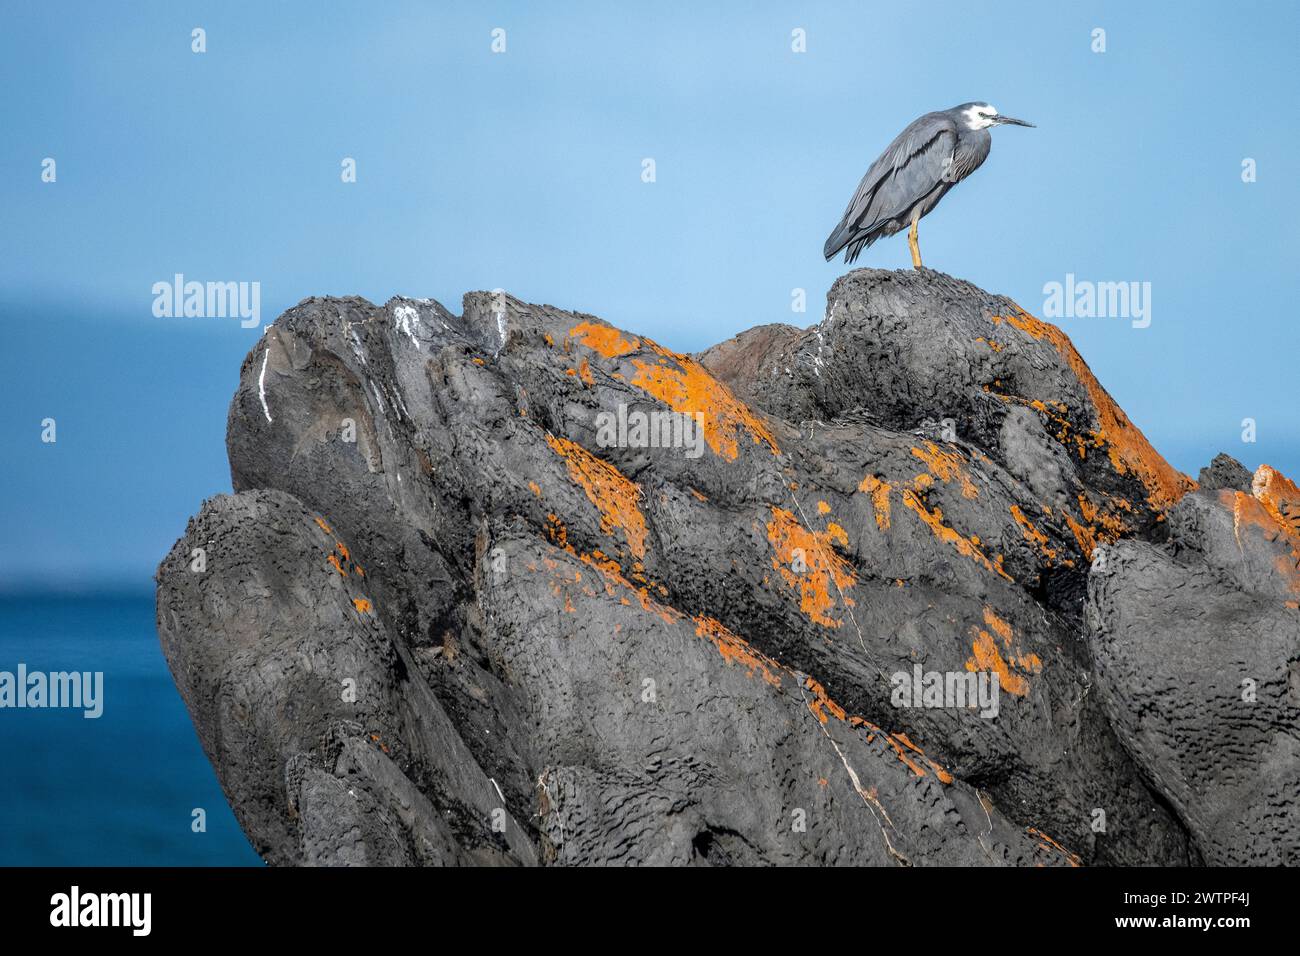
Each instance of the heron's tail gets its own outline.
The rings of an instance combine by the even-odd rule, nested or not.
[[[871,233],[858,230],[846,219],[840,223],[827,239],[824,246],[824,257],[828,262],[842,249],[848,247],[845,256],[845,262],[850,263],[856,260],[861,251],[872,244],[878,236]]]
[[[846,216],[826,240],[823,251],[825,259],[829,261],[850,241],[854,230],[850,225]]]

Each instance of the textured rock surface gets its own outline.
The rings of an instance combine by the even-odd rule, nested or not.
[[[1202,491],[1162,460],[1105,392],[1063,334],[1008,301],[937,273],[855,271],[834,284],[825,321],[810,329],[760,326],[692,358],[584,315],[474,292],[458,317],[429,300],[309,299],[279,318],[245,360],[227,435],[235,495],[209,500],[159,569],[158,624],[166,656],[235,812],[258,851],[275,864],[611,863],[1122,864],[1292,860],[1297,852],[1295,525],[1300,502],[1285,479],[1262,468],[1246,490],[1230,467],[1217,491]],[[998,675],[996,717],[962,705],[899,706],[895,674]],[[609,442],[602,415],[702,414],[700,444]],[[1255,703],[1243,702],[1238,675],[1257,681]]]
[[[1095,650],[1098,692],[1128,749],[1188,827],[1203,860],[1216,864],[1300,865],[1300,684],[1300,535],[1290,515],[1300,515],[1300,493],[1290,481],[1263,465],[1252,479],[1253,494],[1230,488],[1189,493],[1169,514],[1170,542],[1164,549],[1128,539],[1106,547],[1090,578],[1087,614]]]
[[[1252,475],[1239,461],[1221,452],[1213,460],[1210,465],[1201,469],[1198,479],[1199,489],[1205,491],[1218,490],[1224,488],[1249,492],[1252,484]]]

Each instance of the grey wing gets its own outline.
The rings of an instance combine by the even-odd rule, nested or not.
[[[953,158],[958,140],[958,130],[951,117],[943,113],[931,113],[921,117],[908,126],[873,164],[862,179],[837,228],[827,240],[824,250],[825,258],[830,259],[844,246],[857,239],[864,239],[877,229],[904,216],[918,202],[935,189],[958,180],[969,172],[960,172]]]

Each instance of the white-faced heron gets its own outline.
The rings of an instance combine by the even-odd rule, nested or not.
[[[914,268],[921,268],[917,222],[934,208],[951,187],[974,172],[987,158],[991,144],[990,127],[1006,124],[1030,126],[1034,124],[999,114],[991,104],[973,101],[944,111],[925,114],[907,126],[872,165],[861,181],[840,222],[825,242],[824,255],[828,261],[845,248],[845,263],[850,263],[879,237],[897,234],[911,223],[908,237]]]

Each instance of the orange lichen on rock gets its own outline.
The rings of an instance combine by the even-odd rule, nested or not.
[[[704,439],[715,454],[733,461],[738,457],[740,436],[746,432],[754,445],[766,444],[773,455],[780,454],[776,442],[767,425],[700,364],[687,356],[676,354],[649,343],[660,359],[653,363],[632,359],[636,374],[631,383],[666,404],[674,411],[696,420],[702,415]]]
[[[340,575],[345,577],[349,576],[349,570],[355,571],[358,576],[364,577],[365,573],[363,568],[353,560],[350,550],[342,541],[335,539],[334,546],[328,554],[326,560]],[[331,537],[334,537],[334,530],[321,517],[314,517],[314,521],[320,529]]]
[[[600,526],[603,533],[611,535],[616,527],[622,531],[630,551],[637,559],[645,556],[647,525],[638,505],[640,488],[616,468],[570,440],[547,434],[546,442],[565,462],[570,476],[583,490],[600,514]]]
[[[1290,555],[1279,555],[1274,562],[1274,567],[1280,577],[1287,581],[1291,590],[1300,593],[1300,552],[1292,551]]]
[[[899,732],[893,736],[900,742],[919,756],[929,764],[940,781],[945,784],[949,784],[953,782],[953,776],[932,760],[926,756],[920,748],[911,742],[906,734]]]
[[[1047,535],[1040,531],[1015,503],[1010,508],[1010,513],[1020,527],[1025,538],[1038,547],[1042,554],[1050,560],[1055,560],[1057,556],[1057,551],[1049,546],[1050,540]]]
[[[877,735],[892,749],[900,761],[917,776],[924,777],[928,771],[910,755],[915,754],[930,767],[938,780],[944,784],[951,784],[955,778],[940,765],[930,758],[903,733],[890,734],[861,716],[851,716],[829,696],[822,684],[811,677],[799,674],[788,667],[756,650],[743,639],[712,618],[698,616],[693,618],[697,626],[696,633],[714,643],[727,661],[749,667],[751,676],[758,672],[771,686],[780,687],[782,674],[802,678],[800,685],[811,697],[805,696],[805,704],[820,723],[825,726],[832,720],[867,730],[866,740],[869,745]]]
[[[580,360],[578,368],[578,374],[580,378],[588,387],[594,383],[594,378],[588,361],[585,357]]]
[[[985,606],[983,612],[983,618],[987,626],[991,629],[1005,642],[1009,645],[1013,638],[1013,630],[1010,623],[999,617],[991,607]]]
[[[1253,475],[1252,494],[1226,489],[1220,490],[1218,497],[1219,502],[1232,510],[1234,535],[1239,550],[1243,549],[1242,528],[1257,528],[1265,540],[1287,549],[1275,557],[1274,568],[1289,590],[1300,593],[1300,491],[1293,482],[1269,466],[1261,465]]]
[[[850,563],[833,550],[832,540],[847,546],[847,536],[843,529],[832,523],[826,532],[809,531],[787,510],[771,505],[771,519],[767,526],[767,537],[773,548],[771,564],[788,586],[800,594],[800,609],[809,619],[825,627],[838,628],[843,622],[829,615],[838,602],[830,589],[835,588],[849,608],[854,605],[842,591],[858,583]]]
[[[571,545],[565,549],[571,554],[600,573],[603,579],[607,595],[619,598],[622,605],[631,606],[633,596],[642,609],[657,616],[666,623],[673,624],[683,619],[684,615],[671,606],[662,604],[651,597],[648,586],[638,587],[626,579],[618,562],[598,551],[580,554],[575,553]],[[628,593],[619,594],[620,588]]]
[[[352,600],[352,603],[358,612],[363,613],[368,613],[372,608],[372,604],[369,600],[362,598],[357,598]]]
[[[1007,404],[1015,403],[1034,409],[1043,415],[1047,420],[1044,425],[1050,429],[1051,423],[1056,425],[1055,437],[1058,441],[1068,447],[1072,441],[1080,459],[1086,459],[1089,449],[1102,447],[1104,443],[1098,432],[1088,436],[1077,434],[1072,423],[1066,415],[1067,407],[1061,402],[1053,400],[1049,403],[1056,407],[1056,412],[1049,408],[1046,402],[1036,399],[1031,400],[1023,397],[994,391],[986,384],[982,389]]]
[[[562,611],[568,614],[577,613],[572,598],[573,591],[579,590],[590,599],[596,597],[597,593],[594,587],[583,582],[582,572],[562,566],[557,560],[547,558],[542,561],[550,575],[548,585],[553,596],[563,600]],[[532,571],[540,570],[536,564],[530,562],[528,568]],[[566,548],[566,552],[575,557],[571,548]]]
[[[715,619],[705,616],[697,616],[693,618],[696,625],[696,634],[709,640],[728,664],[733,664],[748,668],[750,678],[758,674],[769,684],[775,687],[781,687],[780,665],[771,659],[753,649],[748,643]]]
[[[972,656],[965,663],[966,670],[971,672],[990,671],[998,673],[1000,686],[1016,697],[1027,696],[1029,685],[1025,675],[1041,673],[1041,660],[1033,653],[1018,654],[1015,649],[1014,631],[1009,623],[998,616],[991,607],[986,606],[982,617],[988,630],[972,625],[971,632],[973,637]],[[993,635],[1000,639],[1008,657],[1003,656]],[[1018,672],[1013,672],[1012,663]]]
[[[805,705],[822,725],[827,725],[832,719],[842,723],[847,722],[851,728],[866,730],[866,743],[871,744],[878,735],[905,766],[918,777],[926,776],[927,770],[912,757],[912,752],[930,766],[936,777],[943,784],[953,783],[953,776],[931,759],[903,733],[890,734],[875,724],[858,715],[851,716],[827,694],[822,684],[810,677],[804,676],[801,687],[811,693],[811,701],[805,696]]]
[[[704,367],[688,356],[673,352],[647,339],[627,338],[613,326],[583,321],[570,330],[569,337],[607,359],[616,359],[644,349],[654,355],[654,361],[630,360],[636,372],[631,383],[667,405],[674,411],[696,420],[702,415],[704,439],[714,453],[731,460],[738,458],[740,434],[747,433],[754,444],[766,444],[774,455],[780,452],[766,423],[733,395],[729,388],[711,375]],[[614,372],[614,377],[623,378],[622,373]]]
[[[875,724],[859,716],[855,716],[849,719],[850,726],[865,728],[867,732],[866,740],[869,745],[878,736],[891,749],[902,763],[914,774],[919,777],[926,777],[926,770],[910,756],[908,751],[915,752],[934,768],[937,778],[944,783],[950,783],[953,777],[932,761],[902,733],[896,735],[886,732]]]
[[[1064,332],[1052,324],[1041,321],[1021,310],[1018,314],[992,317],[995,323],[1005,322],[1037,340],[1046,339],[1066,361],[1087,392],[1096,412],[1097,426],[1095,436],[1107,445],[1111,464],[1120,475],[1133,473],[1145,488],[1150,505],[1160,510],[1167,509],[1196,487],[1196,482],[1175,469],[1165,461],[1102,386]]]
[[[970,558],[1008,581],[1014,580],[1002,567],[1002,556],[998,555],[995,560],[991,560],[985,555],[976,538],[966,538],[954,529],[943,523],[943,514],[940,508],[936,507],[932,511],[927,508],[914,489],[904,489],[902,496],[903,503],[916,514],[937,538],[953,546],[961,554]]]
[[[858,490],[871,496],[877,527],[881,530],[889,530],[891,522],[891,507],[889,495],[892,485],[873,475],[867,475],[858,486]]]
[[[846,711],[832,700],[827,694],[823,686],[811,677],[807,677],[803,686],[812,693],[812,701],[808,704],[809,708],[822,724],[826,724],[832,716],[841,723],[849,718]]]
[[[1233,511],[1234,535],[1239,551],[1242,547],[1241,531],[1244,525],[1257,527],[1268,534],[1276,535],[1279,531],[1277,521],[1256,498],[1243,492],[1229,489],[1223,489],[1218,492],[1218,500]]]
[[[1037,840],[1040,848],[1052,853],[1058,853],[1065,857],[1068,864],[1072,867],[1080,867],[1081,861],[1079,856],[1067,850],[1056,841],[1042,831],[1029,826],[1026,831],[1029,835]]]
[[[1126,533],[1129,529],[1128,523],[1116,513],[1104,510],[1093,503],[1083,494],[1078,494],[1078,500],[1084,524],[1077,520],[1063,507],[1061,513],[1086,558],[1091,561],[1095,549],[1098,545],[1112,542]],[[1127,502],[1122,499],[1112,499],[1124,508],[1130,508]]]
[[[932,442],[927,441],[924,448],[912,447],[911,454],[926,464],[929,474],[947,483],[955,480],[960,481],[963,497],[974,500],[978,494],[977,488],[966,473],[962,458],[957,453],[945,451]]]
[[[554,544],[564,550],[573,551],[567,540],[567,529],[563,522],[554,513],[548,513],[547,518],[547,530],[548,536]]]
[[[1284,533],[1300,541],[1300,489],[1289,479],[1268,465],[1260,465],[1252,479],[1252,496],[1262,504],[1264,509],[1277,523]]]
[[[971,672],[984,671],[996,672],[999,676],[1000,686],[1014,696],[1023,697],[1028,693],[1028,681],[1023,677],[1012,673],[1008,665],[1001,655],[992,637],[984,629],[972,628],[975,638],[972,648],[973,655],[965,664],[966,669]]]
[[[826,515],[831,511],[831,507],[825,500],[819,500],[817,504],[817,510],[820,515]]]
[[[568,336],[576,339],[582,344],[606,358],[614,358],[634,352],[642,346],[637,338],[625,339],[620,330],[610,325],[593,323],[584,321],[571,329]]]

